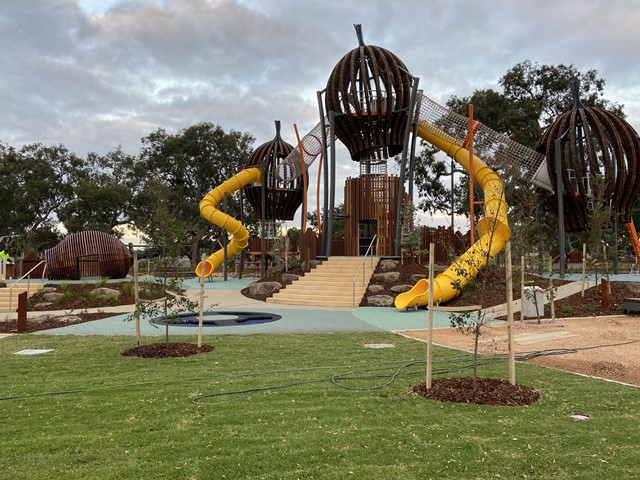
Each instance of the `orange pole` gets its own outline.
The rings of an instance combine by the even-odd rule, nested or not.
[[[293,125],[300,153],[301,159],[301,166],[303,181],[303,207],[301,223],[301,234],[304,235],[306,229],[307,219],[307,190],[308,182],[305,162],[304,161],[304,150],[298,130],[296,124]]]
[[[469,191],[470,213],[470,242],[472,246],[475,242],[475,227],[474,198],[474,186],[473,153],[473,138],[474,134],[473,115],[473,104],[469,104],[468,110],[469,122],[469,127],[467,147],[469,154]]]

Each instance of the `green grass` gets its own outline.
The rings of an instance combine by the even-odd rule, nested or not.
[[[402,364],[424,357],[424,344],[386,333],[353,334],[209,336],[206,342],[216,347],[212,353],[179,359],[145,359],[120,356],[121,351],[134,345],[131,338],[27,335],[0,339],[0,397],[81,390],[77,393],[37,396],[0,401],[0,464],[3,478],[20,479],[346,479],[490,479],[636,478],[640,446],[637,441],[640,412],[640,390],[524,364],[518,367],[518,382],[541,390],[541,402],[528,407],[494,407],[440,403],[409,395],[411,386],[423,380],[423,366],[409,367],[391,385],[377,390],[347,390],[327,381],[246,394],[203,397],[200,404],[191,401],[197,395],[330,378],[334,374],[366,375],[391,374]],[[506,364],[483,366],[480,375],[506,378]],[[386,382],[389,378],[344,381],[351,387],[372,387]],[[53,352],[37,356],[16,356],[13,352],[26,348],[54,348]],[[433,357],[439,361],[461,355],[453,350],[437,349]],[[364,343],[396,343],[394,349],[366,349]],[[569,416],[575,413],[589,414],[589,421],[574,421]],[[384,370],[366,370],[386,363]]]

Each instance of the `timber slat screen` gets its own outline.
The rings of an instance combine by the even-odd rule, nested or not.
[[[74,233],[68,236],[56,246],[45,251],[44,256],[47,263],[47,275],[49,279],[60,280],[78,280],[88,271],[94,276],[114,279],[125,278],[132,264],[132,257],[128,248],[117,238],[104,232],[92,231]]]
[[[344,197],[345,205],[345,254],[349,256],[359,256],[360,236],[360,223],[365,222],[376,222],[376,232],[379,238],[377,255],[383,256],[392,255],[394,247],[395,221],[394,207],[398,193],[399,181],[397,176],[379,175],[368,175],[355,178],[348,178],[345,184],[345,193]],[[364,248],[368,248],[368,243]]]

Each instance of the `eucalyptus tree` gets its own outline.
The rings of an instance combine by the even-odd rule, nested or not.
[[[73,199],[61,208],[58,215],[66,230],[70,233],[89,230],[101,231],[118,236],[122,236],[122,230],[116,228],[130,223],[130,213],[133,206],[133,199],[136,192],[136,178],[131,174],[135,158],[124,153],[121,148],[116,148],[104,156],[93,153],[87,155],[84,168],[79,170]]]
[[[159,236],[153,212],[157,207],[158,191],[162,192],[163,211],[166,221],[173,224],[171,242],[188,246],[192,263],[197,263],[200,258],[200,249],[207,240],[227,234],[200,217],[198,205],[201,199],[211,190],[243,169],[251,153],[254,140],[252,135],[235,131],[225,132],[220,126],[209,123],[200,123],[171,134],[160,128],[142,139],[142,148],[131,173],[139,180],[130,215],[132,224],[152,243],[167,241],[167,231]],[[240,216],[239,195],[231,195],[228,199],[228,213],[236,218]],[[245,207],[246,223],[256,223]]]
[[[62,234],[59,228],[58,212],[73,199],[78,185],[79,172],[84,168],[84,160],[68,150],[64,145],[46,146],[36,143],[17,149],[0,143],[0,176],[4,179],[0,184],[0,204],[4,208],[0,220],[0,235],[15,234],[17,248],[22,252],[30,250],[40,251],[56,244],[60,239]]]

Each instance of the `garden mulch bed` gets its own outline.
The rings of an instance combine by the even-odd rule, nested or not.
[[[115,314],[99,310],[102,308],[136,304],[131,281],[123,281],[103,284],[89,283],[45,284],[42,291],[29,298],[28,310],[43,313],[40,319],[29,318],[27,324],[27,333],[63,327],[109,317]],[[158,285],[141,282],[140,295],[141,300],[152,300],[162,298],[162,289]],[[90,293],[98,287],[105,287],[119,292],[118,298],[95,299]],[[13,333],[17,331],[16,320],[0,321],[0,333]],[[70,292],[52,304],[43,299],[47,289],[61,293]],[[69,312],[69,315],[46,315],[51,311],[60,311]],[[69,320],[70,316],[77,319]],[[95,310],[90,312],[88,309]]]
[[[531,388],[518,384],[512,385],[508,382],[501,380],[489,378],[476,378],[476,388],[473,387],[473,379],[469,377],[455,377],[434,380],[430,389],[426,389],[426,382],[414,386],[412,392],[423,397],[442,402],[471,403],[477,404],[499,406],[525,406],[536,402],[540,397],[539,392]]]
[[[186,357],[202,353],[212,352],[214,347],[204,344],[199,348],[196,344],[179,342],[171,342],[167,343],[157,343],[139,346],[121,352],[123,356],[132,356],[146,358],[167,358]]]

